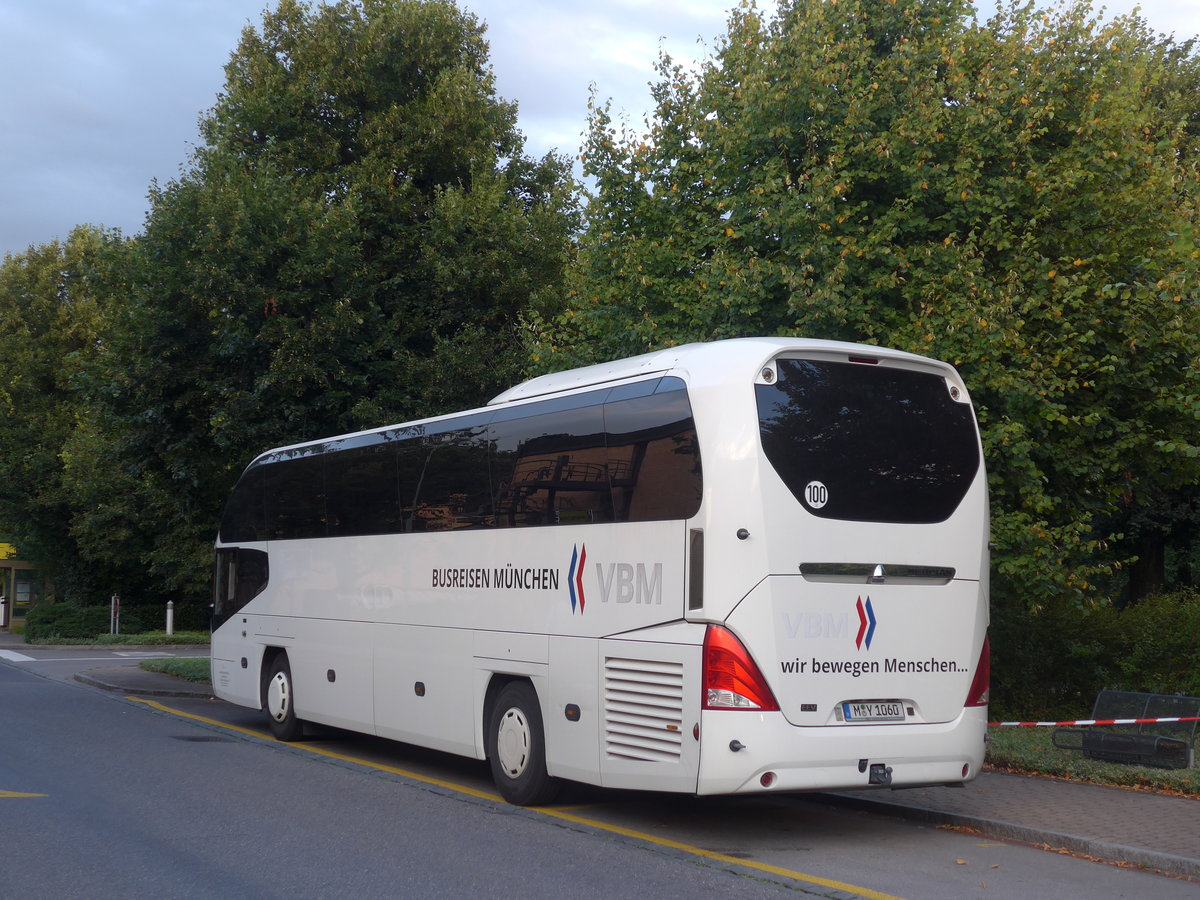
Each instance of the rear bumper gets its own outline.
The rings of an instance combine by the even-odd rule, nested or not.
[[[935,724],[796,727],[787,722],[781,713],[756,713],[745,711],[706,711],[702,712],[699,794],[722,794],[773,791],[839,790],[871,787],[869,776],[872,764],[891,768],[891,787],[962,783],[973,779],[982,767],[988,708],[972,706],[951,722]],[[761,780],[765,773],[774,773],[770,787],[764,787]],[[731,750],[734,741],[742,748]]]

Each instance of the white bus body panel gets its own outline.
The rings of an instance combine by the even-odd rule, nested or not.
[[[307,721],[359,730],[436,749],[483,758],[483,696],[491,675],[514,675],[538,680],[552,764],[594,781],[599,777],[598,750],[579,756],[581,730],[594,729],[599,677],[595,639],[681,619],[684,611],[686,523],[668,521],[550,528],[280,541],[253,545],[268,550],[272,575],[266,590],[251,603],[255,614],[240,613],[213,636],[214,689],[219,697],[246,706],[261,706],[259,673],[266,648],[286,649],[294,675],[296,715]],[[573,702],[587,712],[579,723],[564,723],[563,706]],[[555,678],[548,677],[552,645],[556,648]]]
[[[601,768],[600,705],[598,690],[597,661],[599,642],[594,639],[556,636],[549,639],[549,674],[544,692],[539,690],[546,736],[547,770],[551,775],[588,783],[598,783]],[[578,721],[570,721],[565,711],[571,704],[579,709]],[[489,669],[481,669],[480,698],[491,673]],[[478,719],[482,725],[482,711]]]
[[[749,339],[729,342],[728,356],[718,364],[690,367],[686,356],[673,374],[685,379],[701,444],[705,484],[704,505],[690,527],[704,528],[706,556],[703,617],[722,622],[765,575],[798,574],[801,562],[876,563],[955,567],[957,577],[976,581],[987,576],[987,485],[983,462],[957,511],[947,521],[928,526],[821,519],[806,512],[763,454],[754,388],[756,375],[779,356],[821,359],[867,352],[885,368],[889,366],[935,373],[959,390],[963,404],[969,404],[969,395],[957,372],[946,364],[887,349],[844,344],[778,339]],[[749,537],[738,537],[743,528]]]
[[[701,646],[704,634],[704,626],[680,623],[599,642],[601,782],[602,786],[695,793],[701,748],[698,738],[700,715]]]
[[[967,781],[976,776],[983,763],[987,707],[964,708],[954,721],[935,725],[848,725],[812,728],[793,727],[779,712],[705,711],[702,725],[705,750],[700,766],[699,794],[720,794],[762,791],[761,775],[773,772],[772,791],[827,790],[867,787],[870,764],[882,764],[892,769],[892,783],[895,787],[963,783],[963,766],[967,766]],[[736,753],[729,749],[733,740],[744,746]]]
[[[757,661],[788,722],[801,726],[839,725],[840,704],[858,700],[899,700],[906,706],[908,722],[933,723],[952,721],[960,715],[973,678],[983,638],[978,615],[979,583],[958,581],[936,586],[894,585],[812,584],[797,576],[772,576],[757,586],[726,622]]]
[[[695,792],[701,749],[695,731],[699,723],[699,667],[704,626],[680,623],[638,632],[642,639],[618,638],[599,640],[560,638],[551,639],[551,660],[543,705],[547,744],[547,764],[550,775],[617,788]],[[578,720],[571,720],[564,714],[568,704],[579,708]]]
[[[257,626],[259,616],[240,612],[213,634],[211,645],[211,670],[214,695],[221,699],[244,707],[261,708],[260,683],[262,671],[263,650],[266,644]]]
[[[373,721],[376,735],[460,755],[478,756],[475,739],[472,671],[468,663],[472,653],[472,635],[469,630],[419,626],[375,625],[376,640],[372,648],[375,678]]]

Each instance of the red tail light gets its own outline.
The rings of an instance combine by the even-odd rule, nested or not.
[[[742,709],[762,711],[777,711],[779,707],[761,672],[739,640],[728,630],[721,626],[709,625],[706,632],[703,649],[703,709]]]
[[[985,638],[973,680],[964,706],[969,707],[987,706],[989,702],[990,690],[990,639],[985,634]]]

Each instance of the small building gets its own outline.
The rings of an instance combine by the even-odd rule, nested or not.
[[[30,607],[48,596],[49,590],[37,563],[18,559],[16,549],[10,544],[0,543],[0,596],[6,601],[0,605],[0,629],[8,629],[14,620],[22,621]]]

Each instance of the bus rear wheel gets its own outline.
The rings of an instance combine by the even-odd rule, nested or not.
[[[303,721],[296,717],[294,706],[294,691],[289,662],[285,653],[279,653],[272,662],[266,682],[264,707],[267,714],[269,729],[276,739],[287,742],[296,741],[303,737]]]
[[[503,798],[514,805],[529,806],[543,805],[551,801],[558,792],[560,782],[547,774],[544,731],[537,694],[528,682],[509,682],[502,688],[492,706],[487,731],[487,751],[494,781]]]

